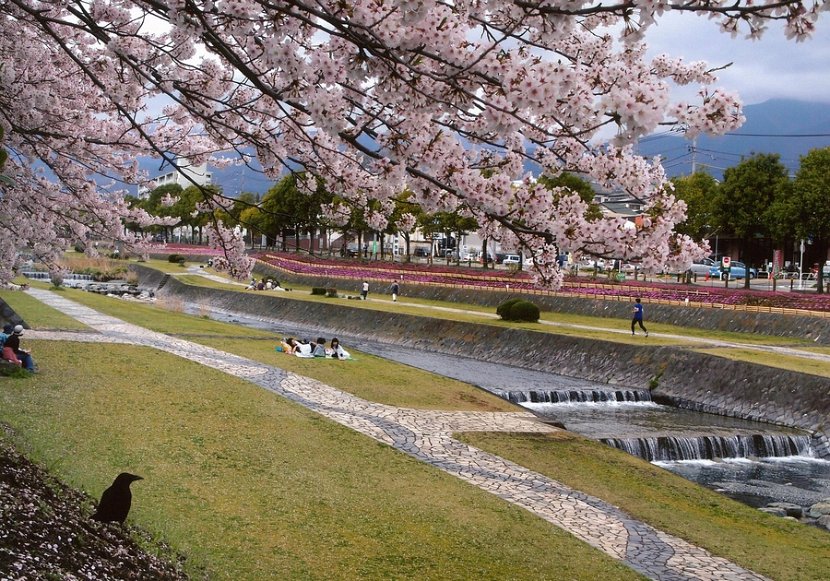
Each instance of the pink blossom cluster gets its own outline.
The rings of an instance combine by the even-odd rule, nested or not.
[[[326,212],[338,224],[346,211],[358,211],[374,229],[385,229],[394,211],[390,200],[405,190],[428,212],[462,210],[477,219],[483,232],[515,242],[537,255],[537,281],[556,288],[565,278],[548,256],[550,248],[599,256],[638,259],[651,271],[667,264],[687,264],[704,251],[698,243],[673,234],[686,209],[672,197],[658,161],[638,157],[629,145],[662,124],[680,124],[690,134],[727,132],[743,122],[739,98],[716,86],[715,68],[662,55],[649,62],[642,40],[662,15],[674,11],[710,16],[727,32],[760,36],[770,18],[786,20],[786,35],[799,40],[811,34],[826,2],[737,0],[733,2],[638,0],[614,4],[557,0],[533,3],[504,0],[326,0],[280,3],[251,0],[188,2],[181,0],[10,0],[0,3],[0,120],[11,155],[4,171],[17,185],[2,188],[0,224],[15,231],[15,248],[27,247],[48,262],[71,241],[85,241],[91,236],[139,245],[145,241],[125,231],[122,220],[138,218],[123,201],[126,187],[147,182],[135,163],[137,155],[158,155],[172,165],[181,156],[198,165],[221,151],[253,151],[265,174],[275,179],[286,170],[306,172],[309,192],[319,177],[339,201]],[[552,175],[570,171],[630,193],[646,203],[644,226],[632,231],[613,218],[591,218],[570,191],[549,192],[537,186],[523,168],[532,159]],[[250,268],[232,230],[216,223],[211,235],[235,274]],[[673,102],[670,83],[702,85],[696,102]],[[11,276],[15,252],[0,254],[0,281]],[[224,205],[205,189],[204,196],[212,211]],[[608,127],[616,131],[612,147],[600,144]]]

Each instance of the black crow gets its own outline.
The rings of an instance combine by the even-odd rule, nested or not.
[[[130,485],[132,481],[144,479],[142,477],[124,472],[117,476],[112,485],[103,492],[100,502],[95,513],[90,518],[103,522],[111,522],[116,521],[123,524],[124,520],[126,519],[131,506],[131,497]]]

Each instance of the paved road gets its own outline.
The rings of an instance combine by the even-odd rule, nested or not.
[[[507,460],[467,445],[453,438],[453,433],[460,431],[551,432],[556,429],[539,422],[528,412],[446,412],[405,409],[369,402],[309,378],[208,347],[148,330],[100,313],[45,290],[30,289],[30,295],[91,327],[96,332],[29,333],[30,338],[62,340],[125,342],[153,347],[247,380],[376,440],[386,444],[531,512],[653,579],[666,580],[758,580],[764,577],[634,519],[615,507]]]

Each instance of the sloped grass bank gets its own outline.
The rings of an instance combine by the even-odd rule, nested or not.
[[[496,396],[468,384],[403,365],[391,363],[382,359],[347,348],[356,357],[357,361],[342,361],[298,358],[275,352],[274,348],[282,336],[278,329],[270,333],[265,331],[171,311],[152,304],[138,303],[72,289],[63,289],[63,296],[107,314],[158,332],[180,336],[186,339],[313,378],[368,400],[389,405],[414,408],[465,411],[519,411],[516,406]]]
[[[152,349],[110,344],[74,345],[41,341],[36,344],[42,373],[25,379],[0,382],[0,420],[13,426],[17,445],[63,480],[96,496],[122,470],[145,477],[133,485],[134,503],[130,518],[188,556],[186,569],[194,575],[220,579],[581,579],[639,579],[634,572],[527,512],[244,381]]]
[[[22,291],[15,291],[5,290],[0,293],[0,298],[14,310],[30,327],[42,330],[90,330],[87,326],[73,318],[66,315],[44,304]],[[35,285],[44,288],[50,288],[51,285],[40,283]]]
[[[639,459],[605,445],[566,433],[544,435],[522,434],[467,433],[458,435],[461,440],[546,475],[567,485],[612,503],[637,518],[777,581],[824,581],[830,569],[830,534],[819,529],[765,514],[679,477]]]

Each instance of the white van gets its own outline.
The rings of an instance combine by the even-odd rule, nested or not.
[[[521,260],[519,255],[510,254],[505,256],[504,261],[503,259],[502,264],[507,265],[516,265],[520,264]]]

